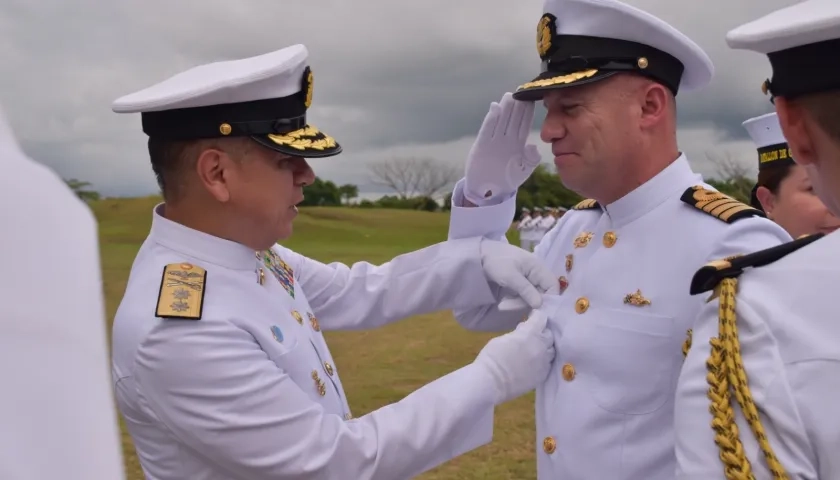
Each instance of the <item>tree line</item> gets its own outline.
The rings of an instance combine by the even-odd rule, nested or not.
[[[368,163],[369,183],[389,188],[393,193],[375,200],[363,199],[358,202],[359,186],[352,184],[339,184],[316,177],[312,185],[304,187],[304,206],[341,206],[359,208],[386,208],[431,211],[449,210],[451,206],[451,188],[462,175],[462,168],[433,159],[408,157],[404,158],[395,158]],[[582,200],[581,196],[568,189],[562,184],[553,168],[541,163],[521,187],[517,195],[517,216],[523,207],[570,207]],[[746,168],[730,155],[708,157],[718,170],[718,179],[708,179],[708,183],[724,193],[745,203],[749,202],[750,193],[755,181],[750,178]],[[100,194],[93,189],[91,183],[70,178],[66,183],[82,200],[93,201],[100,199]],[[446,192],[442,200],[437,200]]]

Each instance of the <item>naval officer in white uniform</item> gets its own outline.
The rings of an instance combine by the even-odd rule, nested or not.
[[[290,235],[303,187],[315,179],[305,157],[330,157],[342,151],[337,141],[305,121],[314,90],[306,47],[297,45],[256,57],[199,66],[113,102],[115,112],[142,112],[143,131],[149,136],[150,157],[164,194],[164,203],[154,208],[151,232],[139,250],[113,326],[113,379],[119,406],[147,477],[154,480],[213,479],[311,479],[396,480],[409,478],[492,440],[494,406],[530,391],[546,377],[554,353],[544,316],[538,311],[514,333],[492,340],[471,364],[421,388],[402,401],[353,420],[337,367],[324,340],[323,330],[372,328],[413,314],[451,308],[469,308],[495,299],[501,287],[514,287],[537,307],[554,280],[530,252],[477,237],[447,242],[401,256],[379,267],[367,263],[326,265],[274,244]]]
[[[700,298],[709,300],[698,319],[677,389],[676,412],[678,479],[840,479],[840,323],[837,318],[837,286],[840,282],[840,232],[802,237],[783,246],[727,260],[717,261],[697,272],[691,289]],[[834,0],[809,0],[775,12],[730,31],[726,38],[731,47],[766,54],[772,67],[772,79],[766,82],[763,90],[773,96],[779,120],[794,161],[805,168],[819,197],[836,215],[840,215],[840,74],[836,57],[840,49],[840,4]]]
[[[0,478],[11,480],[120,480],[124,478],[117,413],[109,380],[105,317],[96,220],[91,211],[54,171],[31,160],[20,148],[4,115],[0,111],[0,164],[4,168],[0,180],[0,223],[3,229],[0,252],[0,261],[5,273],[0,279],[0,437]]]
[[[542,100],[548,111],[540,136],[552,147],[559,176],[567,187],[588,198],[567,212],[534,251],[553,270],[563,302],[549,315],[558,353],[550,376],[537,390],[536,409],[539,479],[673,480],[675,470],[673,414],[676,381],[683,358],[682,345],[704,301],[688,294],[692,274],[708,260],[780,244],[791,237],[757,210],[715,191],[693,172],[676,139],[675,96],[705,86],[712,76],[712,64],[702,49],[671,26],[649,14],[614,0],[547,0],[537,30],[542,73],[492,108],[481,128],[497,134],[479,135],[468,159],[465,178],[455,188],[449,238],[462,238],[479,235],[501,240],[513,214],[516,188],[507,172],[530,168],[520,160],[530,154],[523,135],[506,135],[497,132],[521,132],[532,120],[534,102]],[[456,311],[458,321],[468,328],[479,330],[510,330],[528,310],[509,310],[490,303],[482,307]],[[469,190],[472,175],[484,176],[481,196]],[[502,157],[493,152],[516,152]],[[469,207],[479,201],[485,206]]]

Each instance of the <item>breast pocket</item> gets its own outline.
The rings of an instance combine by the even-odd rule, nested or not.
[[[580,349],[585,349],[581,354],[586,356],[587,372],[581,372],[580,379],[589,390],[596,404],[610,412],[635,415],[651,413],[663,406],[674,394],[675,373],[679,365],[674,356],[679,349],[675,345],[675,320],[671,317],[641,313],[620,309],[591,309],[592,315],[586,323]]]

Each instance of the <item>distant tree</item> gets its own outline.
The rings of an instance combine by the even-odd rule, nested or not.
[[[751,195],[751,191],[755,183],[751,178],[749,171],[745,164],[729,152],[721,154],[706,153],[707,159],[715,165],[719,179],[707,181],[708,183],[720,191],[743,202],[748,203]]]
[[[338,187],[332,181],[325,181],[316,177],[312,185],[304,187],[303,192],[305,197],[301,205],[306,206],[340,206],[342,197]]]
[[[65,182],[79,198],[86,202],[98,200],[100,199],[100,194],[96,191],[89,188],[93,184],[73,178],[65,180]]]
[[[405,199],[415,197],[425,197],[432,198],[445,189],[452,186],[461,174],[461,169],[438,160],[427,158],[404,157],[388,159],[368,164],[368,168],[372,177],[371,181],[376,184],[387,187],[394,191],[398,197]]]
[[[555,172],[551,170],[544,164],[540,164],[520,188],[517,194],[517,207],[516,218],[518,218],[522,207],[532,208],[537,207],[569,207],[582,200],[581,196],[565,187]]]
[[[352,199],[358,197],[358,186],[350,184],[344,184],[339,187],[339,193],[345,204],[349,204]]]
[[[445,211],[450,211],[451,209],[452,197],[452,193],[448,193],[444,198],[444,202],[442,208]]]

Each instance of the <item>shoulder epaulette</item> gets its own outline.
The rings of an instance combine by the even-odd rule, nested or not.
[[[682,201],[718,219],[727,223],[733,223],[738,220],[745,218],[754,216],[765,217],[765,213],[758,209],[752,207],[718,191],[708,189],[700,185],[688,188],[681,197]]]
[[[201,319],[202,314],[207,273],[203,268],[189,263],[174,263],[164,266],[160,287],[156,311],[156,316],[161,318],[197,320]]]
[[[596,209],[600,208],[600,204],[596,200],[592,199],[586,199],[581,201],[572,207],[572,210],[583,210]]]
[[[746,268],[765,266],[776,261],[824,236],[822,233],[805,236],[789,242],[745,255],[737,256],[711,262],[699,269],[693,277],[690,288],[690,294],[694,295],[713,290],[723,279],[739,277]]]

